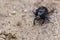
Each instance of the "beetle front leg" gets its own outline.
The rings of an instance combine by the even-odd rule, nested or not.
[[[44,24],[45,20],[44,18],[41,25]]]
[[[33,22],[33,25],[35,25],[35,23],[36,17]]]

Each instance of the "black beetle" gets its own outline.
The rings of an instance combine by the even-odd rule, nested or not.
[[[39,7],[37,10],[36,8],[35,16],[33,24],[35,25],[35,20],[39,21],[40,19],[43,20],[42,23],[43,25],[45,21],[48,20],[49,22],[48,16],[47,18],[47,14],[51,13],[52,11],[53,13],[53,9],[51,12],[48,12],[48,9],[46,7],[43,6]]]

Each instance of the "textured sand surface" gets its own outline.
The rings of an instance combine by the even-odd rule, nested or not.
[[[60,1],[58,0],[0,0],[0,40],[60,40]],[[51,13],[53,14],[49,16],[50,18],[49,17],[50,22],[41,26],[39,23],[35,23],[37,24],[35,26],[31,26],[33,25],[34,15],[32,11],[37,9],[39,6],[46,6],[50,12],[53,8],[55,9],[54,13]]]

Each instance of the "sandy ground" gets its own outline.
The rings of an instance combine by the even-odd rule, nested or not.
[[[0,40],[60,40],[60,12],[59,14],[60,10],[60,1],[58,0],[0,0]],[[49,17],[50,22],[41,26],[40,23],[36,23],[36,24],[37,25],[33,26],[32,27],[34,18],[33,10],[35,10],[39,7],[41,6],[44,6],[48,8],[49,11],[53,9],[54,7],[55,10],[53,14],[49,16],[50,18]]]

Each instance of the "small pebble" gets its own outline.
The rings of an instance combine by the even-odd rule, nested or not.
[[[26,9],[24,10],[25,14],[28,10]]]

